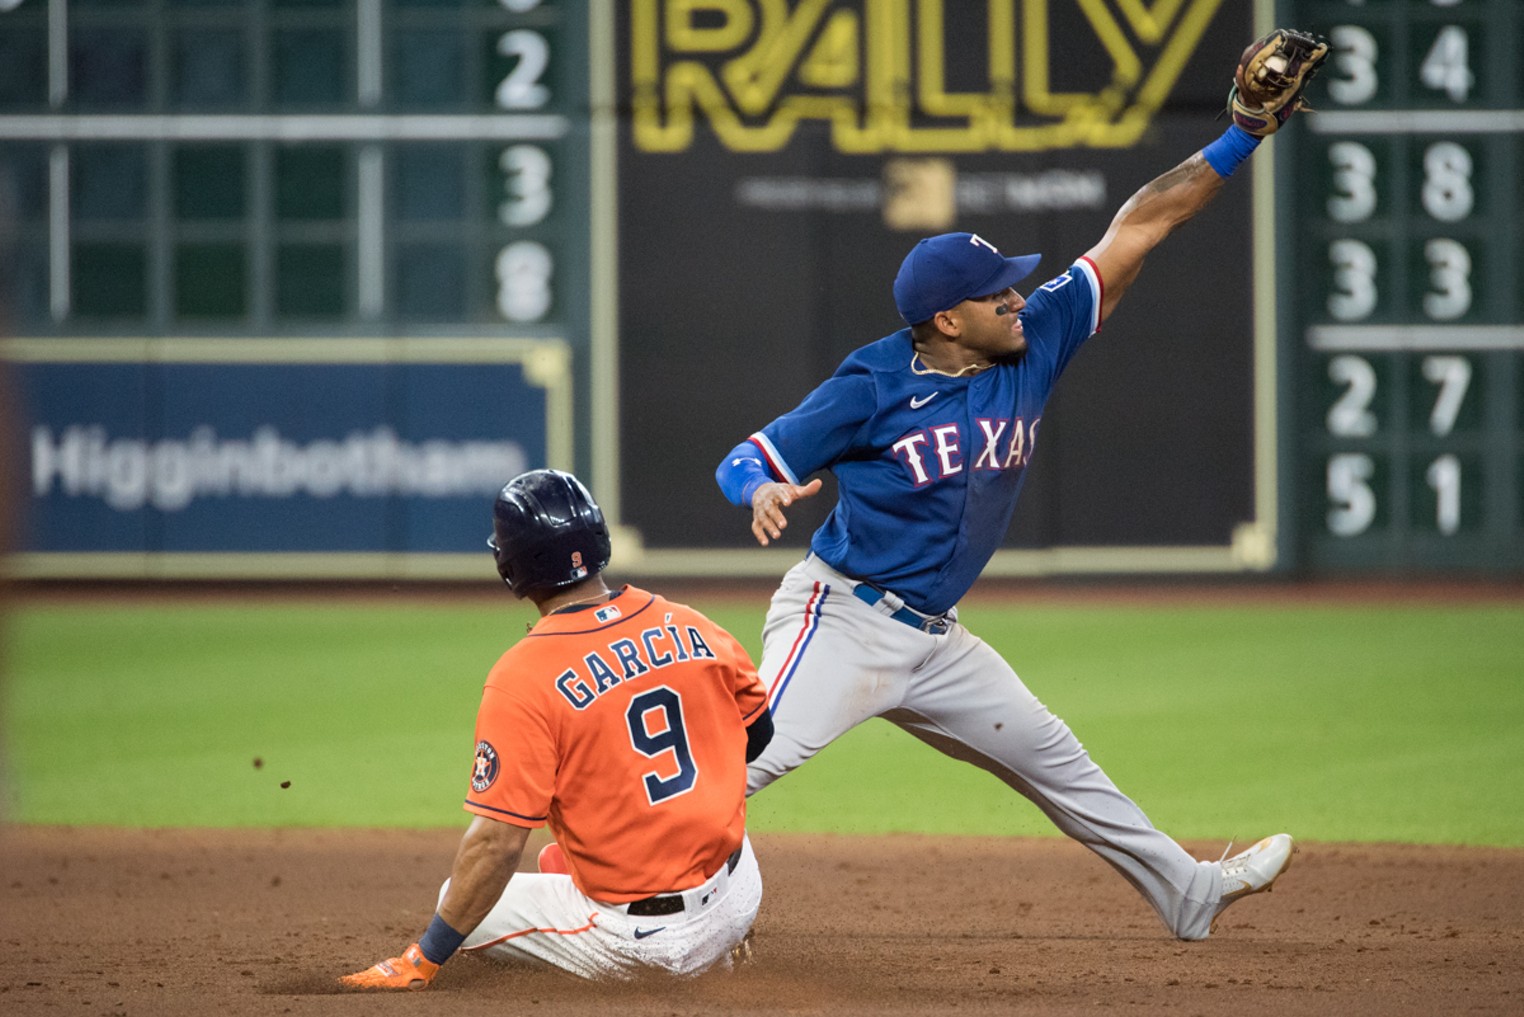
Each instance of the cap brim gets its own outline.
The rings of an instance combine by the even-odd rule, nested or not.
[[[1001,292],[1026,278],[1035,270],[1041,259],[1041,254],[1029,254],[1004,259],[1004,266],[989,278],[971,297],[985,296]]]

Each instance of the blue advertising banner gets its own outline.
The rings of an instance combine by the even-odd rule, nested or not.
[[[7,346],[24,404],[22,439],[26,498],[19,572],[35,575],[88,574],[104,562],[106,575],[264,575],[275,555],[282,575],[452,575],[481,568],[492,498],[505,481],[529,468],[563,464],[570,457],[569,356],[560,344],[485,340],[112,340],[50,341]]]

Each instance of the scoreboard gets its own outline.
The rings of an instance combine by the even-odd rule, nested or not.
[[[1518,217],[1524,213],[1524,64],[1517,47],[1524,34],[1524,7],[1515,0],[1383,0],[1379,2],[1298,2],[1286,6],[1285,21],[1326,35],[1334,53],[1309,92],[1319,111],[1276,140],[1281,197],[1277,204],[1283,364],[1283,560],[1314,570],[1517,570],[1524,566],[1524,258]]]
[[[0,13],[0,320],[12,338],[4,345],[28,408],[33,523],[15,569],[23,574],[234,575],[275,571],[298,575],[480,572],[482,504],[516,468],[550,465],[583,470],[574,405],[595,403],[591,165],[594,129],[588,0],[4,0]],[[249,519],[260,540],[205,536],[197,513]],[[142,488],[192,491],[188,501],[112,497],[114,470]],[[341,451],[386,448],[389,466],[348,466]],[[314,544],[312,532],[345,532],[343,520],[370,520],[361,537]],[[261,434],[286,466],[252,466]],[[421,462],[439,475],[418,484]],[[126,534],[105,545],[90,534]]]
[[[13,0],[0,16],[0,132],[19,236],[17,270],[5,283],[15,330],[25,335],[208,330],[230,334],[437,328],[547,334],[585,326],[586,216],[588,91],[585,5],[577,0],[534,0],[449,4],[420,0],[73,0],[68,5]]]

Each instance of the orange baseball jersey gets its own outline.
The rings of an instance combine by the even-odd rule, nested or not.
[[[530,829],[548,823],[565,853],[576,886],[589,897],[617,904],[698,886],[720,869],[745,835],[746,726],[766,708],[766,692],[747,653],[730,634],[693,609],[626,585],[606,603],[543,616],[526,637],[506,652],[488,674],[477,722],[475,759],[467,811]]]

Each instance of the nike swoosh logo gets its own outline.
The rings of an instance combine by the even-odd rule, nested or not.
[[[934,392],[922,398],[911,397],[910,406],[913,409],[918,409],[927,404],[939,394],[939,392]]]
[[[652,929],[647,929],[637,928],[634,932],[634,938],[638,940],[646,938],[659,932],[664,930],[665,927],[659,927]]]

